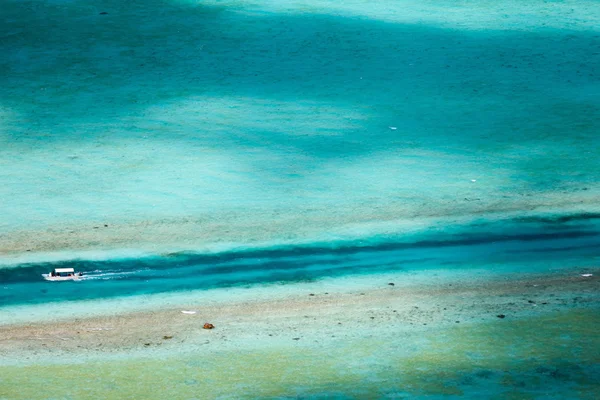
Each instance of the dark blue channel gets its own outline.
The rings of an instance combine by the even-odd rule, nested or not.
[[[510,272],[540,272],[569,265],[594,266],[600,254],[600,230],[595,224],[559,225],[528,221],[500,227],[487,226],[493,230],[449,231],[424,236],[388,239],[378,238],[379,242],[357,243],[334,246],[304,246],[224,252],[217,254],[176,253],[147,258],[99,261],[76,260],[53,263],[23,264],[13,268],[0,269],[0,305],[28,304],[183,291],[258,284],[309,281],[326,277],[435,269],[502,268]],[[72,267],[84,273],[85,280],[77,282],[46,282],[41,275],[57,267]]]

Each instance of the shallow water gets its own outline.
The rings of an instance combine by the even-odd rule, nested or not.
[[[27,323],[46,319],[45,305],[68,299],[76,313],[89,307],[98,316],[112,309],[134,311],[196,297],[213,290],[225,299],[246,288],[245,296],[291,291],[295,283],[352,285],[374,276],[413,277],[468,281],[502,274],[509,280],[527,274],[597,271],[598,262],[600,195],[600,9],[595,0],[543,1],[332,1],[51,0],[2,0],[0,19],[0,299],[0,323]],[[598,391],[597,313],[571,306],[556,313],[498,324],[477,323],[444,331],[434,325],[421,336],[399,337],[383,343],[366,339],[335,346],[249,350],[227,355],[203,353],[180,357],[89,363],[73,369],[34,364],[20,368],[0,365],[0,398],[234,398],[375,398],[592,398]],[[57,266],[72,266],[87,273],[84,281],[58,284],[41,281],[40,275]]]
[[[217,242],[277,241],[298,236],[311,240],[344,226],[436,215],[461,215],[502,210],[524,211],[542,207],[597,207],[599,155],[599,13],[594,2],[475,2],[460,4],[444,2],[343,2],[227,2],[150,1],[54,2],[3,1],[1,81],[0,113],[2,232],[27,231],[33,233],[11,250],[26,251],[42,239],[34,233],[46,229],[63,239],[75,227],[125,223],[196,220],[196,226],[183,234],[154,232],[147,247],[190,241],[190,248]],[[145,236],[137,230],[116,232],[110,248],[133,247]],[[90,246],[101,239],[83,237],[79,240]]]
[[[1,288],[0,301],[3,305],[34,304],[72,300],[104,299],[113,297],[212,289],[224,287],[242,287],[259,284],[310,281],[331,277],[381,274],[386,272],[445,271],[460,273],[470,270],[487,269],[496,274],[543,273],[575,268],[580,274],[586,266],[596,267],[599,259],[600,233],[597,215],[570,216],[573,221],[561,222],[561,216],[548,220],[515,220],[481,223],[477,226],[462,226],[446,227],[444,232],[423,232],[412,237],[405,235],[396,239],[379,237],[361,241],[317,246],[268,248],[207,254],[182,253],[144,258],[97,261],[76,260],[52,263],[26,264],[0,269]],[[40,275],[61,267],[71,267],[85,275],[79,282],[45,282]]]
[[[339,341],[327,345],[297,344],[269,349],[216,352],[209,349],[184,355],[77,364],[15,367],[0,367],[0,382],[5,384],[0,396],[13,399],[50,398],[93,398],[114,396],[124,398],[252,398],[332,398],[349,399],[372,398],[488,398],[492,399],[527,398],[593,399],[599,389],[597,379],[600,342],[595,330],[600,323],[598,310],[572,310],[572,311],[521,320],[467,324],[443,329],[434,328],[414,334],[380,340],[376,339]],[[46,395],[38,396],[41,389]]]
[[[0,369],[0,398],[91,398],[115,396],[137,398],[335,398],[346,399],[373,398],[554,398],[592,399],[599,388],[595,379],[600,359],[597,330],[599,326],[597,294],[555,288],[551,290],[552,308],[537,307],[515,313],[506,319],[471,311],[469,303],[490,296],[485,289],[467,295],[468,300],[457,298],[454,304],[461,304],[461,326],[432,323],[427,327],[400,329],[396,323],[373,326],[366,332],[349,325],[339,340],[326,334],[334,320],[315,323],[315,331],[298,342],[275,340],[263,332],[264,338],[249,337],[236,351],[207,336],[205,345],[184,342],[164,351],[122,350],[115,355],[96,354],[90,360],[88,350],[51,358],[43,351],[28,352],[26,358],[9,353]],[[398,290],[412,286],[435,291],[437,285],[442,286],[498,280],[524,287],[523,277],[560,274],[577,278],[583,273],[598,274],[598,224],[593,215],[515,220],[450,228],[408,239],[382,242],[380,237],[359,245],[259,249],[211,254],[180,253],[151,258],[19,265],[0,270],[4,285],[0,317],[5,324],[26,324],[143,311],[227,301],[285,298],[298,293],[372,290],[393,280]],[[87,272],[85,281],[62,284],[41,281],[39,273],[55,266],[72,266]],[[511,301],[524,302],[522,296],[500,295],[499,309],[505,309]],[[441,300],[433,293],[428,300],[437,304]],[[50,387],[43,396],[37,395],[42,387]],[[294,331],[277,334],[295,336]],[[62,309],[57,315],[47,310]],[[64,300],[72,302],[66,310]]]

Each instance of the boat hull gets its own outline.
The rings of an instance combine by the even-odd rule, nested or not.
[[[63,277],[57,276],[52,276],[49,274],[42,274],[45,280],[50,281],[77,281],[81,280],[81,277],[76,275],[74,276],[67,276]]]

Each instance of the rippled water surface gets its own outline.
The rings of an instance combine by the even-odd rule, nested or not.
[[[280,288],[284,285],[385,274],[454,277],[481,270],[511,279],[527,274],[596,271],[598,265],[600,186],[600,9],[596,0],[538,1],[402,1],[138,0],[0,0],[0,315],[34,323],[42,306],[62,301],[99,307],[131,296],[132,304],[221,288]],[[380,344],[376,338],[324,348],[249,350],[234,354],[107,361],[80,365],[76,381],[68,380],[73,369],[34,363],[19,368],[0,364],[0,398],[374,398],[593,398],[599,369],[598,310],[573,304],[558,311],[497,326],[482,322],[446,330],[435,326],[421,334]],[[40,275],[58,266],[77,268],[85,273],[82,282],[45,283]],[[102,251],[103,259],[81,256],[80,251]],[[121,255],[139,250],[143,257]]]

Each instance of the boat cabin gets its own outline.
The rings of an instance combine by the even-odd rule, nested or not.
[[[58,277],[63,277],[74,276],[75,272],[73,268],[55,268],[52,273],[51,271],[51,276]]]
[[[54,281],[78,280],[84,275],[80,272],[76,273],[73,268],[56,268],[48,274],[42,274],[45,280]]]

